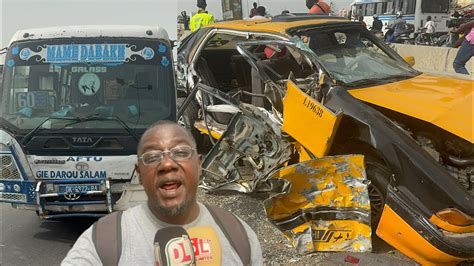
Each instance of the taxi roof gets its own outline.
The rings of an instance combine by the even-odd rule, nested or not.
[[[319,25],[329,23],[354,23],[343,17],[323,15],[293,14],[291,15],[279,15],[272,18],[255,20],[236,20],[220,22],[209,25],[207,27],[222,29],[230,29],[244,31],[268,32],[277,33],[285,33],[289,29],[301,26],[312,25]]]

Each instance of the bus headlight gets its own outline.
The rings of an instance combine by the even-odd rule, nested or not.
[[[10,154],[0,154],[0,179],[7,180],[20,180],[21,178],[20,174],[12,155]]]

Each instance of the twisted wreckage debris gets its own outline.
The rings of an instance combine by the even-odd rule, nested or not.
[[[300,253],[308,253],[316,251],[338,251],[361,252],[371,251],[371,230],[369,193],[362,155],[347,155],[316,158],[313,154],[321,155],[321,147],[324,149],[331,137],[332,129],[318,131],[329,134],[319,142],[305,135],[304,131],[294,129],[292,124],[285,124],[280,117],[269,112],[262,108],[244,103],[237,103],[226,95],[202,83],[195,88],[202,100],[219,104],[206,104],[206,109],[215,111],[203,114],[206,118],[195,122],[194,126],[200,131],[218,138],[203,161],[203,174],[201,187],[209,191],[224,190],[232,190],[245,193],[256,192],[267,192],[270,196],[264,203],[268,218],[289,238]],[[294,107],[302,98],[321,109],[322,114],[313,113],[314,108],[302,108],[283,114],[287,118],[298,114],[299,120],[308,118],[307,131],[319,125],[310,119],[330,119],[336,125],[338,116],[306,95],[293,84],[289,84],[290,89],[283,105]],[[216,111],[227,112],[225,117]],[[223,127],[224,118],[229,122]],[[306,144],[303,148],[302,142]]]

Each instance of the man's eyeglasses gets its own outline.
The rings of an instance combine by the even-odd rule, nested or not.
[[[159,165],[163,159],[165,154],[169,154],[170,158],[176,161],[180,161],[189,160],[192,156],[195,149],[189,146],[179,146],[163,151],[159,150],[155,150],[149,151],[145,153],[138,157],[142,161],[144,165]]]

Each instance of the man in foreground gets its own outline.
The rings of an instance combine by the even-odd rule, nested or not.
[[[222,250],[220,265],[243,265],[242,261],[226,236],[230,232],[224,232],[213,217],[206,206],[198,202],[196,198],[197,188],[201,171],[201,157],[196,152],[196,144],[191,134],[174,122],[160,121],[149,128],[142,136],[137,149],[138,159],[135,167],[148,198],[148,202],[134,207],[123,212],[121,220],[121,255],[118,265],[155,265],[154,248],[154,240],[157,230],[172,226],[180,226],[187,230],[199,226],[211,227],[215,231]],[[97,252],[94,239],[99,232],[93,231],[91,227],[81,235],[63,261],[61,265],[100,265],[102,262]],[[261,252],[261,248],[256,235],[248,225],[240,220],[240,222],[245,230],[250,245],[251,265],[262,265],[263,261]],[[217,255],[213,252],[211,244],[209,254]],[[117,243],[108,243],[113,246]]]

